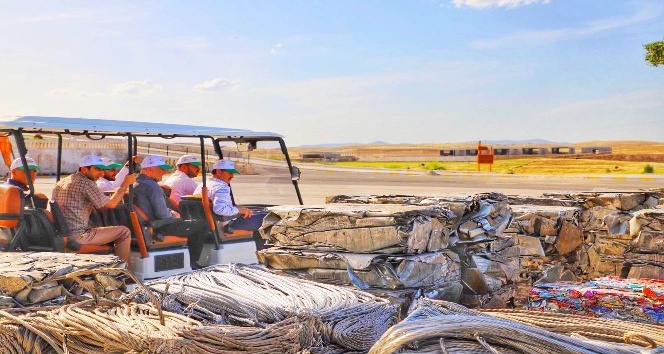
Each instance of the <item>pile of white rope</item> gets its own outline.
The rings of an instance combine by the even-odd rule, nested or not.
[[[389,329],[371,349],[369,354],[408,353],[485,353],[489,354],[506,353],[540,353],[544,354],[571,353],[600,353],[609,354],[632,353],[646,353],[650,352],[642,347],[631,345],[591,341],[574,338],[535,327],[504,319],[498,318],[467,309],[457,304],[433,300],[421,299],[417,306],[405,320]]]
[[[12,314],[6,311],[0,311],[0,343],[3,353],[13,354],[44,353],[70,354],[107,353],[177,353],[181,354],[212,353],[219,354],[242,353],[262,354],[273,353],[300,353],[316,344],[314,319],[294,316],[264,328],[223,325],[204,325],[197,321],[178,314],[163,312],[164,323],[160,319],[160,311],[149,304],[131,304],[119,305],[103,300],[100,304],[89,300],[75,304],[20,314]]]
[[[297,315],[321,319],[316,333],[323,340],[323,344],[337,345],[350,350],[368,350],[378,339],[397,319],[397,308],[387,301],[368,294],[336,286],[324,284],[278,275],[259,267],[232,264],[211,267],[195,272],[160,279],[146,284],[162,301],[164,309],[209,323],[247,326],[266,327]],[[141,298],[141,294],[134,294],[136,298],[137,302]]]

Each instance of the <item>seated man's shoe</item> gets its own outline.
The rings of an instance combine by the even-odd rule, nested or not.
[[[235,232],[235,228],[234,230],[229,224],[226,224],[222,229],[223,233],[226,234],[233,234],[231,233]]]

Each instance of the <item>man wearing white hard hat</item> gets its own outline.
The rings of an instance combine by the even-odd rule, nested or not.
[[[97,179],[96,183],[99,188],[102,192],[110,191],[118,188],[122,183],[129,170],[128,166],[116,162],[107,157],[101,157],[105,167],[103,171],[102,176]]]
[[[190,256],[190,263],[192,268],[196,269],[200,268],[197,262],[201,255],[205,240],[208,235],[206,222],[201,220],[183,220],[178,213],[169,209],[166,201],[166,197],[161,186],[157,183],[162,180],[164,174],[172,169],[161,156],[153,155],[148,155],[143,160],[141,164],[141,171],[134,186],[134,190],[135,198],[134,203],[138,207],[148,216],[149,220],[153,221],[165,219],[172,219],[173,222],[153,230],[157,234],[166,235],[183,236],[188,238],[187,244]]]
[[[212,209],[215,214],[228,218],[236,217],[224,225],[224,232],[231,233],[236,230],[241,230],[254,231],[253,237],[257,250],[265,249],[265,242],[260,236],[257,231],[262,224],[262,220],[266,214],[261,212],[255,213],[251,210],[245,207],[234,205],[231,196],[230,182],[238,172],[233,161],[229,160],[218,160],[213,166],[211,172],[211,177],[207,185],[209,198],[212,202]],[[193,194],[202,194],[202,186],[199,186]]]
[[[171,188],[171,192],[170,197],[177,206],[181,200],[183,196],[193,194],[198,185],[192,180],[197,177],[201,170],[201,164],[200,157],[196,155],[185,155],[180,157],[176,163],[177,171],[167,178],[164,183],[167,186]]]
[[[27,178],[27,173],[25,172],[25,168],[21,159],[19,158],[13,160],[10,166],[10,178],[5,181],[5,184],[12,185],[20,188],[23,192],[27,192],[29,190]],[[32,182],[34,183],[37,177],[37,172],[39,171],[39,167],[31,157],[25,157]],[[45,195],[36,193],[34,196],[35,207],[45,209],[47,204],[47,199]],[[25,199],[25,194],[23,194],[23,195]]]
[[[128,188],[136,179],[136,174],[128,174],[116,192],[110,198],[100,191],[95,182],[101,177],[106,166],[101,157],[94,155],[86,155],[79,162],[79,171],[59,181],[53,190],[52,199],[60,206],[72,239],[80,244],[104,245],[112,242],[114,246],[114,253],[129,265],[131,234],[130,230],[124,226],[114,226],[90,228],[88,224],[93,209],[113,208],[119,204]]]

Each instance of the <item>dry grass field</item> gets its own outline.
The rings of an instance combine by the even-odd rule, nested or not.
[[[653,163],[591,159],[530,158],[521,158],[519,159],[497,159],[493,166],[493,172],[513,174],[637,174],[643,174],[646,165],[652,166],[654,174],[664,174],[664,163]],[[440,162],[436,161],[424,162],[367,162],[358,161],[354,162],[346,162],[328,163],[340,166],[395,169],[432,170],[461,171],[477,171],[477,164],[473,162]],[[488,171],[488,166],[483,166],[482,171]]]
[[[664,142],[630,141],[589,141],[568,145],[576,147],[579,152],[581,147],[592,146],[610,146],[614,152],[610,155],[598,155],[590,156],[576,155],[567,157],[563,156],[521,157],[512,156],[508,158],[496,157],[496,161],[492,168],[494,172],[513,174],[641,174],[647,173],[664,174]],[[301,154],[305,152],[335,152],[343,154],[349,154],[358,153],[359,161],[351,162],[332,162],[331,164],[342,166],[395,169],[466,171],[477,171],[477,164],[473,162],[459,162],[437,161],[438,149],[467,148],[474,148],[477,144],[433,144],[411,145],[370,145],[348,146],[333,148],[291,148],[291,156],[296,159]],[[362,161],[362,154],[371,154],[371,152],[394,157],[393,161]],[[503,148],[541,147],[564,146],[564,144],[521,144],[508,146],[499,146]],[[405,162],[408,155],[426,158],[427,162]],[[482,170],[488,170],[488,166],[484,166]]]

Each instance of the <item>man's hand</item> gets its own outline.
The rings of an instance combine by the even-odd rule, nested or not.
[[[181,215],[177,212],[173,210],[170,210],[174,217],[177,218],[181,218]]]
[[[128,174],[123,181],[121,187],[124,188],[128,188],[128,186],[136,182],[137,176],[137,174],[133,173],[129,174]]]
[[[239,212],[242,216],[244,218],[248,218],[252,216],[253,214],[253,212],[249,209],[245,207],[238,207]]]

